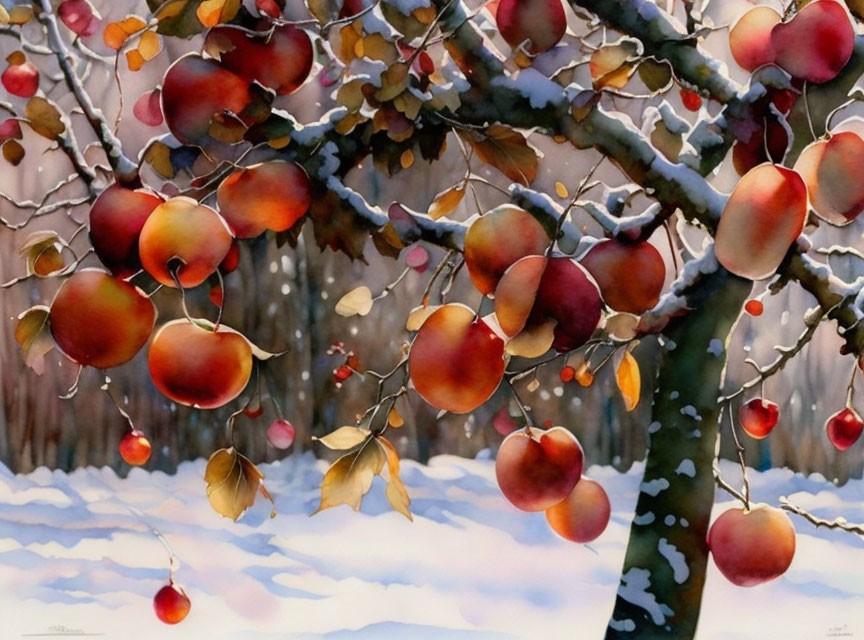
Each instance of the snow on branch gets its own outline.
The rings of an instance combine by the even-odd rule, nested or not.
[[[55,12],[49,0],[38,0],[41,11],[38,15],[39,20],[46,30],[49,46],[54,53],[66,83],[70,89],[97,137],[117,180],[122,183],[133,183],[138,180],[137,165],[123,154],[121,142],[111,130],[104,115],[94,104],[73,66],[73,58],[60,32]]]

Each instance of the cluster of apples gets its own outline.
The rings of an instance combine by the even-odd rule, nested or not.
[[[528,512],[545,511],[547,521],[553,530],[567,540],[583,543],[596,539],[605,529],[609,521],[611,508],[607,494],[600,484],[582,475],[584,456],[581,446],[575,436],[564,427],[553,427],[546,430],[531,428],[515,431],[504,439],[497,454],[495,469],[498,483],[503,494],[515,507]]]
[[[129,362],[152,337],[147,361],[153,382],[162,393],[175,402],[204,409],[218,408],[236,398],[248,384],[253,366],[253,346],[242,334],[224,325],[181,319],[165,323],[153,334],[157,315],[156,306],[143,291],[128,281],[143,269],[158,283],[170,287],[197,287],[219,271],[225,274],[236,268],[239,256],[237,239],[252,238],[268,230],[277,231],[288,229],[307,212],[312,187],[303,168],[291,162],[272,161],[237,170],[223,181],[216,192],[219,211],[183,196],[167,199],[147,189],[112,184],[96,199],[90,211],[89,230],[93,250],[108,269],[81,269],[68,278],[57,291],[49,311],[50,330],[58,349],[76,364],[105,370]],[[144,464],[150,456],[150,443],[134,428],[121,441],[120,454],[129,464]]]
[[[726,269],[737,275],[754,280],[770,277],[777,269],[791,246],[803,230],[809,205],[818,216],[830,224],[841,226],[850,223],[864,210],[864,184],[856,173],[864,159],[864,121],[858,118],[850,118],[830,132],[804,149],[792,169],[769,163],[761,164],[747,172],[738,183],[729,198],[719,222],[716,235],[715,252],[718,260]]]
[[[422,324],[412,344],[409,359],[409,371],[415,389],[431,406],[456,413],[467,413],[484,403],[495,392],[503,377],[508,342],[519,336],[548,336],[549,340],[537,339],[536,350],[521,354],[537,358],[551,348],[559,352],[569,352],[585,344],[599,326],[604,304],[617,311],[640,313],[656,304],[665,281],[665,265],[658,251],[647,242],[627,243],[615,239],[603,240],[592,247],[579,261],[550,251],[550,239],[545,229],[529,212],[512,205],[504,205],[485,214],[472,223],[465,237],[464,258],[470,279],[479,292],[494,299],[494,313],[479,319],[473,310],[461,304],[448,304],[434,310]]]
[[[224,112],[231,113],[246,126],[254,124],[270,111],[255,108],[259,101],[252,83],[257,83],[281,96],[295,92],[308,78],[313,63],[313,49],[310,37],[301,28],[288,24],[271,27],[271,22],[261,21],[260,30],[270,35],[253,35],[249,31],[228,25],[212,28],[206,37],[205,50],[209,57],[193,52],[178,59],[167,70],[162,82],[161,105],[166,124],[173,135],[182,143],[200,145],[212,140],[211,130],[214,120],[224,119]]]
[[[813,83],[825,83],[836,77],[850,59],[854,46],[855,31],[848,11],[844,5],[836,0],[815,0],[796,13],[787,21],[773,8],[766,6],[757,6],[745,13],[732,28],[729,36],[731,52],[736,61],[742,68],[751,71],[768,64],[775,64],[794,78]]]

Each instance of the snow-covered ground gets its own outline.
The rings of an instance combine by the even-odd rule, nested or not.
[[[183,464],[174,476],[135,470],[124,480],[108,469],[85,468],[69,474],[42,469],[17,477],[0,465],[0,635],[3,639],[76,631],[107,638],[354,639],[601,639],[613,602],[642,466],[623,475],[610,468],[591,467],[586,474],[600,481],[611,495],[613,514],[609,528],[592,546],[562,542],[549,529],[542,514],[523,514],[505,502],[496,488],[492,461],[441,456],[425,466],[405,461],[401,474],[412,497],[413,524],[388,508],[378,479],[359,514],[341,506],[311,517],[325,464],[305,455],[262,467],[279,516],[269,520],[270,504],[261,499],[237,524],[220,517],[210,508],[205,492],[203,460]],[[706,588],[699,639],[777,638],[810,640],[837,637],[864,638],[864,542],[853,535],[816,528],[795,516],[799,548],[791,568],[781,580],[749,590],[730,586],[711,565]],[[807,478],[782,469],[751,474],[754,498],[775,503],[780,494],[822,516],[864,521],[864,481],[854,481],[837,490],[819,476]],[[167,579],[167,553],[159,541],[127,507],[140,510],[167,538],[182,562],[176,577],[189,594],[193,605],[187,620],[173,628],[161,624],[152,612],[151,597]],[[737,479],[735,466],[723,464],[724,476]],[[730,505],[728,496],[718,493],[718,510]]]

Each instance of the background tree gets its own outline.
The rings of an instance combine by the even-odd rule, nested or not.
[[[390,504],[410,518],[410,499],[398,478],[400,440],[389,441],[411,413],[420,458],[436,411],[490,416],[505,439],[496,464],[503,494],[526,511],[548,509],[550,524],[568,538],[584,540],[606,526],[602,487],[580,478],[584,452],[569,430],[537,428],[544,404],[524,401],[545,371],[588,388],[605,370],[622,392],[616,410],[636,411],[650,438],[645,474],[608,637],[691,637],[695,632],[710,543],[721,572],[745,587],[783,573],[794,550],[794,533],[783,511],[750,505],[744,454],[732,417],[754,438],[765,437],[777,421],[777,406],[762,397],[743,399],[806,347],[823,321],[834,327],[851,362],[846,406],[827,421],[827,436],[842,451],[861,435],[852,392],[863,343],[859,280],[835,275],[828,258],[861,259],[855,248],[839,246],[864,202],[854,175],[864,148],[859,120],[850,119],[864,62],[856,36],[857,18],[835,0],[753,9],[729,31],[708,18],[709,3],[627,0],[493,3],[479,8],[451,1],[327,3],[287,6],[278,0],[150,0],[136,15],[114,6],[101,18],[85,0],[4,4],[2,34],[16,42],[1,80],[10,97],[1,129],[5,161],[19,166],[41,151],[60,152],[73,171],[38,197],[2,194],[17,213],[2,220],[17,236],[26,271],[5,286],[40,278],[48,286],[19,317],[14,335],[29,366],[41,373],[46,356],[63,369],[69,393],[104,390],[130,428],[113,437],[125,462],[139,465],[150,456],[150,440],[133,425],[144,424],[180,456],[213,450],[205,479],[213,508],[236,520],[265,488],[252,461],[292,445],[297,424],[328,427],[320,443],[343,453],[324,478],[320,509],[346,503],[357,509],[375,474],[384,473]],[[294,280],[278,289],[308,329],[324,318],[321,258],[307,249],[311,241],[363,262],[369,237],[382,257],[404,260],[393,277],[349,290],[334,307],[338,316],[366,316],[413,285],[419,295],[395,348],[363,354],[372,323],[359,321],[350,339],[285,333],[278,306],[256,307],[254,293],[280,271]],[[797,342],[781,349],[742,386],[725,379],[729,346],[753,340],[733,331],[743,312],[761,316],[764,298],[795,287],[815,298]],[[164,49],[172,61],[158,86],[116,106],[114,122],[88,82],[93,69],[109,63],[114,80],[145,72]],[[320,397],[285,399],[286,377],[320,376],[325,369],[335,384],[365,389],[355,423],[341,428]],[[459,167],[419,214],[400,179],[426,163]],[[169,419],[137,404],[144,391],[128,377],[120,398],[112,367],[127,364],[142,380],[145,358],[132,359],[149,339],[146,367],[156,390],[173,402]],[[745,478],[740,492],[715,472],[719,426],[725,413]],[[580,171],[565,162],[551,190],[536,189],[547,156],[560,145],[580,159]],[[701,45],[719,32],[748,79],[741,85]],[[742,500],[743,507],[726,513],[707,535],[716,482]],[[10,455],[25,469],[34,463],[32,412]],[[265,453],[262,433],[235,427],[264,408],[274,416]],[[174,622],[188,602],[171,589],[161,619]],[[196,427],[213,422],[211,410],[227,420],[227,433]],[[63,465],[88,462],[85,442],[73,451]],[[859,530],[855,525],[824,522],[784,503],[814,524]],[[727,552],[738,540],[755,551],[755,559]],[[143,140],[144,126],[165,126],[168,132]],[[732,169],[744,177],[725,195]],[[331,395],[333,386],[316,385],[314,395]],[[155,328],[157,309],[172,320]],[[320,86],[319,103],[302,91]],[[458,214],[473,206],[477,213],[463,222]]]

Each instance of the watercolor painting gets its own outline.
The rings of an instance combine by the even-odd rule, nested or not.
[[[864,2],[853,0],[0,0],[0,307],[4,313],[0,357],[0,638],[403,640],[805,640],[864,637],[864,179]]]

